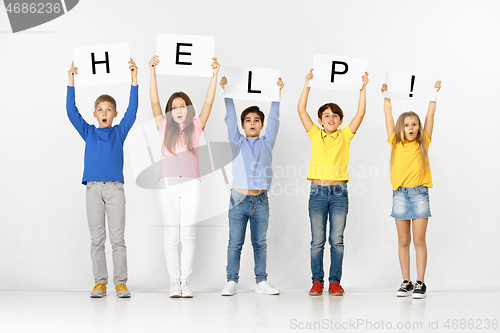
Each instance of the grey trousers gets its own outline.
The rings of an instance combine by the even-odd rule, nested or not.
[[[108,278],[105,251],[106,232],[105,221],[105,216],[107,216],[107,220],[110,242],[112,246],[113,270],[113,281],[115,285],[127,282],[127,265],[126,248],[124,239],[125,217],[125,199],[123,183],[115,181],[88,181],[86,192],[86,206],[88,223],[91,236],[91,255],[94,279],[96,284],[100,282],[107,284]]]

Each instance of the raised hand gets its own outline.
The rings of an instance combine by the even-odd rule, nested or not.
[[[362,76],[362,79],[363,85],[361,89],[365,88],[369,81],[368,74],[369,73],[365,72],[365,75]]]
[[[135,63],[131,57],[130,60],[128,63],[130,64],[129,67],[130,72],[131,70],[132,81],[132,85],[137,85],[137,78],[138,68],[136,64]]]
[[[158,56],[154,55],[149,62],[149,64],[148,65],[152,74],[155,74],[156,66],[158,66],[159,62]]]
[[[74,86],[74,77],[77,73],[78,75],[78,69],[75,65],[74,67],[74,61],[72,61],[71,67],[69,71],[68,72],[68,86]]]
[[[283,90],[284,84],[281,77],[280,77],[277,82],[277,85],[279,86],[279,90],[281,93],[282,88]]]
[[[227,84],[227,80],[225,76],[223,77],[222,78],[220,82],[220,86],[224,89],[225,89],[225,85]]]
[[[314,78],[313,74],[313,70],[315,69],[311,69],[309,73],[305,76],[306,83],[307,83]]]
[[[387,92],[387,86],[385,83],[382,85],[381,91],[383,94],[386,90]]]
[[[437,88],[437,93],[441,88],[441,81],[437,81],[434,87],[435,88]]]
[[[212,59],[211,68],[213,71],[213,77],[217,77],[220,68],[220,64],[217,61],[217,57],[213,57]]]

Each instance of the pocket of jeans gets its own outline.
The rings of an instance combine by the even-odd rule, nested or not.
[[[312,197],[316,195],[319,191],[319,188],[318,187],[314,187],[312,186],[310,190],[310,197]]]
[[[428,188],[424,186],[420,186],[417,190],[419,193],[423,195],[427,195],[428,193]]]
[[[87,190],[91,190],[90,189],[94,184],[94,183],[89,181],[88,183],[87,181],[86,188]]]
[[[230,203],[233,205],[237,205],[241,203],[244,199],[246,195],[242,193],[240,193],[236,191],[232,190],[231,193],[230,199]]]
[[[267,196],[258,197],[259,202],[263,205],[267,205],[269,204],[268,200],[268,196],[266,195]]]
[[[124,190],[124,184],[121,182],[116,181],[114,182],[113,182],[116,188],[121,189],[119,190]]]

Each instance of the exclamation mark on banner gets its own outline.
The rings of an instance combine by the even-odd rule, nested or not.
[[[415,77],[416,76],[412,75],[411,84],[410,92],[409,97],[413,97],[413,92]]]

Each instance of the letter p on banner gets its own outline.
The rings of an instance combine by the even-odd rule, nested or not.
[[[131,82],[131,73],[129,69],[130,52],[128,43],[113,44],[98,45],[79,47],[73,49],[73,58],[75,66],[78,67],[79,73],[75,79],[75,86],[89,86]]]
[[[314,79],[308,82],[310,87],[339,90],[359,90],[362,86],[362,82],[361,78],[367,69],[367,58],[324,55],[315,55],[313,63],[314,73],[313,71]]]
[[[207,36],[184,35],[162,34],[157,34],[157,54],[160,62],[156,70],[157,74],[190,76],[213,77],[213,72],[210,65],[214,56],[215,48],[215,37]]]

